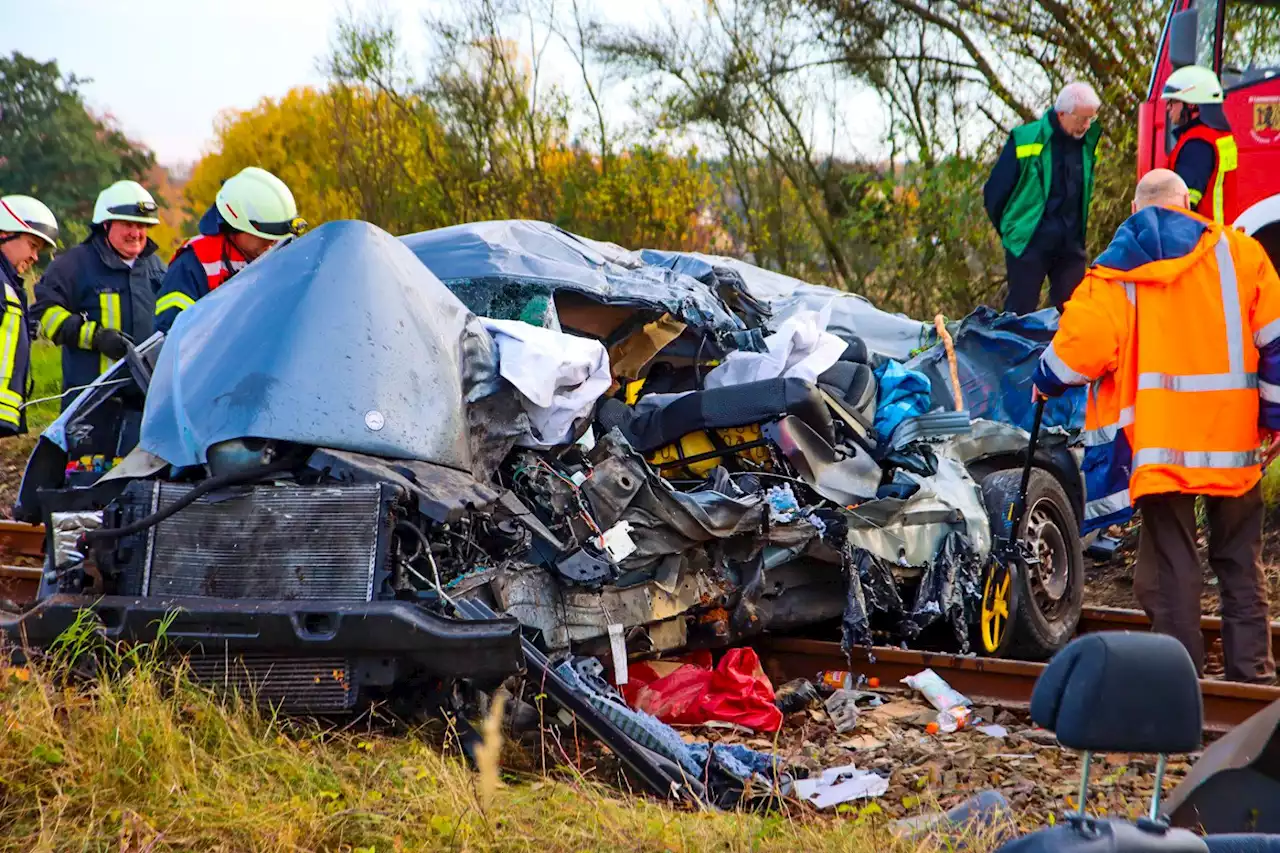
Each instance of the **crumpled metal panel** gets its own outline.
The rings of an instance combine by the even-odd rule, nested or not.
[[[904,362],[916,348],[930,345],[937,340],[933,325],[879,309],[863,296],[825,286],[812,284],[732,258],[694,253],[645,250],[640,255],[646,262],[682,273],[704,281],[715,281],[722,290],[736,291],[744,314],[761,318],[770,329],[775,329],[800,310],[820,310],[830,305],[831,316],[826,330],[843,337],[858,335],[872,351]]]
[[[180,315],[166,340],[147,396],[140,447],[178,466],[205,463],[209,447],[225,440],[249,437],[276,439],[391,458],[420,460],[488,476],[477,457],[500,458],[502,453],[482,451],[524,431],[516,395],[499,383],[496,346],[475,317],[400,241],[369,223],[336,220],[271,251]]]
[[[477,313],[490,317],[519,320],[559,328],[551,298],[557,290],[576,292],[603,304],[647,309],[671,314],[695,329],[706,329],[730,349],[764,350],[760,330],[749,330],[708,285],[686,275],[646,264],[639,255],[612,244],[585,239],[543,221],[503,220],[458,225],[405,236],[401,239],[427,267]]]

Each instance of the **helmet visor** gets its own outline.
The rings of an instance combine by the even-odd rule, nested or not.
[[[290,220],[281,222],[264,222],[249,220],[252,227],[261,233],[280,238],[289,235],[299,236],[307,229],[307,222],[298,216]]]
[[[107,208],[108,214],[115,216],[129,216],[148,217],[153,216],[159,208],[155,202],[144,201],[140,201],[135,203],[111,206]]]

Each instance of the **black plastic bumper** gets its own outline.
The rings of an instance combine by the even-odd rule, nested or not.
[[[509,617],[462,620],[447,618],[410,603],[393,601],[356,604],[328,604],[320,602],[149,597],[54,595],[18,617],[0,614],[0,638],[18,648],[45,648],[74,623],[83,609],[95,612],[108,639],[147,643],[162,638],[179,650],[196,653],[270,654],[296,658],[317,657],[384,658],[422,674],[446,678],[500,679],[524,670],[519,622]]]

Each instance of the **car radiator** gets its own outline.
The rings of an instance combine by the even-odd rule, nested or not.
[[[323,604],[368,602],[376,598],[386,579],[393,515],[394,488],[378,484],[303,486],[289,484],[242,487],[209,493],[142,533],[122,539],[111,556],[119,594],[168,598],[190,597],[241,600],[284,600]],[[361,660],[330,654],[236,654],[217,643],[208,643],[184,656],[192,681],[289,713],[330,714],[351,712],[362,690],[356,674],[363,670]],[[172,504],[188,493],[192,485],[138,480],[129,485],[115,504],[118,512],[106,514],[106,526],[126,526]]]
[[[122,541],[112,559],[119,573],[118,592],[127,595],[349,602],[370,602],[385,576],[392,524],[391,505],[395,490],[379,483],[333,486],[261,485],[209,493],[137,536]],[[180,500],[193,486],[186,484],[139,480],[129,485],[116,503],[119,509],[114,521],[124,527]]]

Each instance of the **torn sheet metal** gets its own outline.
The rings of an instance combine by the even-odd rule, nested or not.
[[[580,294],[600,304],[644,309],[675,317],[692,328],[709,331],[724,349],[763,349],[763,338],[758,330],[750,330],[707,285],[685,275],[645,264],[634,254],[616,246],[588,240],[541,221],[503,220],[458,225],[405,236],[402,241],[425,265],[477,314],[498,318],[522,320],[559,329],[554,296],[563,291]]]
[[[789,318],[802,311],[820,310],[829,305],[831,313],[826,330],[844,338],[861,337],[870,351],[905,362],[916,349],[932,345],[937,339],[933,325],[880,310],[862,296],[820,285],[815,285],[735,259],[696,253],[643,250],[640,256],[647,262],[706,281],[714,281],[727,289],[740,291],[749,306],[765,307],[768,328],[777,329]]]
[[[612,384],[608,355],[604,346],[598,341],[538,327],[523,322],[482,318],[481,323],[494,339],[498,347],[500,374],[521,393],[531,430],[518,441],[521,446],[543,448],[570,443],[575,439],[575,425],[593,412],[596,403]]]
[[[1003,314],[982,305],[963,319],[952,332],[964,405],[974,417],[1003,422],[1031,430],[1034,409],[1028,391],[1036,364],[1056,332],[1059,318],[1058,312],[1051,308],[1028,315]],[[924,373],[933,381],[933,405],[949,409],[954,407],[947,354],[943,346],[938,344],[914,357],[907,365]],[[1085,387],[1074,387],[1060,397],[1050,400],[1043,415],[1043,426],[1062,427],[1075,432],[1083,429],[1086,392]]]
[[[341,482],[368,483],[383,482],[398,486],[404,493],[416,497],[419,510],[437,523],[457,522],[467,512],[487,507],[496,502],[500,495],[497,489],[465,472],[443,466],[410,460],[389,460],[352,452],[322,448],[313,452],[307,463],[309,467]]]
[[[500,609],[519,620],[523,625],[541,631],[548,649],[562,649],[592,639],[607,637],[609,624],[616,623],[632,626],[667,620],[684,614],[705,600],[713,600],[727,593],[727,587],[717,585],[706,572],[689,572],[678,578],[673,591],[668,591],[652,581],[623,588],[611,586],[598,591],[590,591],[561,584],[544,569],[531,566],[495,572],[490,584]]]
[[[396,238],[365,222],[335,220],[269,253],[179,316],[166,340],[147,396],[140,447],[180,467],[205,463],[208,448],[223,441],[249,437],[281,440],[393,458],[416,459],[489,476],[482,459],[490,459],[528,428],[515,393],[499,379],[496,347],[477,319]]]
[[[899,566],[922,566],[933,559],[946,536],[953,530],[963,530],[974,549],[981,553],[989,551],[992,541],[990,526],[979,488],[961,462],[955,458],[951,440],[936,447],[937,471],[930,477],[908,472],[899,472],[901,477],[917,484],[918,490],[908,499],[888,497],[866,502],[849,510],[849,542],[856,548],[862,548],[879,555],[897,555]]]

